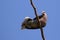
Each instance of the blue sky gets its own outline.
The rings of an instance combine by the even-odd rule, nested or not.
[[[35,17],[33,8],[32,7],[30,4],[29,0],[0,0],[0,40],[42,40],[41,35],[41,33],[39,29],[35,30],[26,30],[28,29],[23,30],[19,29],[21,28],[21,23],[23,22],[24,18],[24,17],[28,16],[32,18],[34,18]],[[60,22],[60,17],[59,19],[60,15],[60,1],[58,0],[33,0],[34,3],[37,9],[39,15],[41,15],[41,11],[44,11],[42,10],[46,11],[46,12],[48,15],[48,19],[46,27],[44,28],[44,32],[46,40],[60,40],[60,24],[59,26]]]

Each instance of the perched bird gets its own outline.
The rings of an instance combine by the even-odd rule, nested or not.
[[[38,25],[37,18],[36,17],[32,19],[29,17],[25,17],[25,18],[21,26],[23,27],[20,29],[40,29],[40,27],[44,27],[46,26],[47,16],[46,12],[44,11],[42,11],[42,15],[38,16],[39,18],[40,26],[39,28]]]

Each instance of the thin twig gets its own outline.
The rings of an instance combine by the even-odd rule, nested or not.
[[[35,7],[32,1],[33,0],[30,0],[30,2],[34,10],[36,18],[37,18],[37,21],[41,31],[41,35],[43,40],[45,40],[44,33],[43,34],[43,29],[40,25],[39,18]]]
[[[45,40],[43,29],[44,28],[40,28],[41,32],[42,39]]]

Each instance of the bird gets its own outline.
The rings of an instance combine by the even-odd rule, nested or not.
[[[23,20],[21,27],[22,25],[21,29],[40,29],[41,26],[42,28],[46,26],[47,20],[47,15],[45,11],[42,11],[42,15],[37,16],[39,17],[40,27],[38,25],[37,18],[36,17],[32,19],[33,18],[28,17],[28,16],[24,18],[24,22]]]

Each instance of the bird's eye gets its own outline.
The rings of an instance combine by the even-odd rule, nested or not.
[[[29,19],[26,21],[31,21],[33,19]]]

